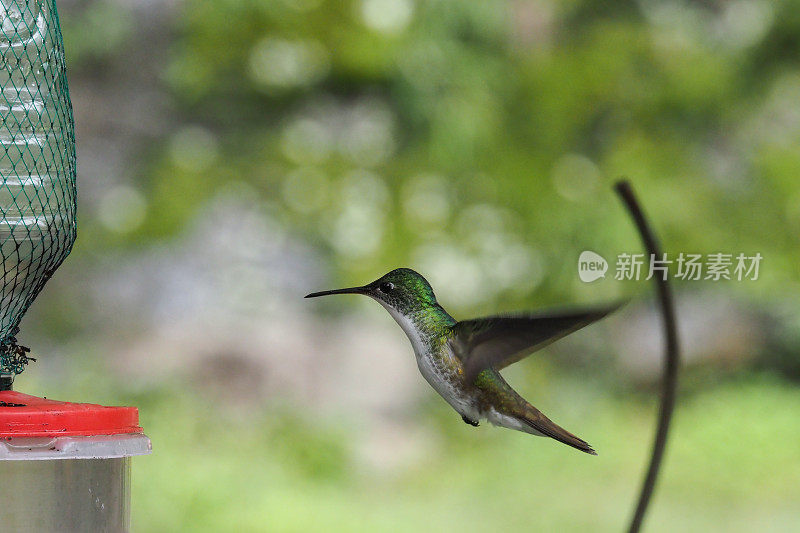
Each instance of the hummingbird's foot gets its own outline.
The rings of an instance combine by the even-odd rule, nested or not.
[[[467,417],[462,415],[462,420],[466,423],[472,426],[477,427],[479,426],[479,422],[471,419]]]

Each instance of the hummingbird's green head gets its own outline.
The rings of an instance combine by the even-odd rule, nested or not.
[[[437,305],[436,298],[430,285],[425,278],[413,270],[406,268],[399,268],[389,272],[380,278],[364,286],[318,292],[307,295],[306,298],[337,294],[361,294],[369,296],[378,301],[388,308],[395,310],[404,315]]]

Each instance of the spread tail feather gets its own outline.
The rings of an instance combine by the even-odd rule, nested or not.
[[[522,422],[537,432],[584,452],[593,455],[597,455],[593,448],[585,441],[554,423],[542,413],[532,406],[528,404],[526,407],[525,412],[517,416]]]

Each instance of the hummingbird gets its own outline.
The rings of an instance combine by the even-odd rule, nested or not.
[[[500,315],[461,321],[455,320],[438,302],[430,285],[422,275],[409,268],[398,268],[363,286],[317,292],[304,296],[310,298],[338,294],[357,294],[369,296],[380,303],[402,328],[412,344],[419,370],[430,385],[470,426],[478,426],[480,421],[485,419],[491,424],[539,436],[546,436],[589,454],[598,455],[587,442],[557,425],[523,398],[504,380],[499,371],[551,343],[602,318],[618,308],[618,304],[562,311]]]

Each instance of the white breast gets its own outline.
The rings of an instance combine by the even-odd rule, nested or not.
[[[413,347],[416,357],[419,370],[428,383],[459,413],[468,417],[474,421],[480,418],[474,404],[473,399],[465,395],[453,383],[460,378],[452,372],[448,366],[442,364],[441,359],[432,357],[431,348],[424,340],[411,320],[387,305],[381,302],[407,335]],[[445,346],[446,353],[441,355],[445,357],[455,358],[455,356],[449,346]]]
[[[427,353],[428,348],[427,346],[423,341],[418,331],[409,318],[403,315],[393,308],[381,301],[380,302],[387,310],[404,331],[411,342],[413,348],[416,356],[419,358],[421,354]]]

